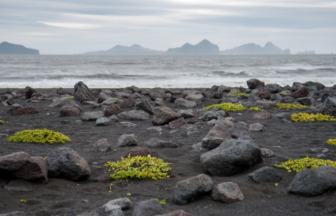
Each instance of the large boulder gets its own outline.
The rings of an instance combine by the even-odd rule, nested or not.
[[[179,118],[181,118],[181,116],[180,114],[175,112],[168,107],[160,107],[158,108],[157,108],[152,121],[154,125],[163,125],[169,123],[169,122]]]
[[[322,194],[331,189],[336,188],[336,168],[332,166],[322,166],[317,168],[305,169],[296,174],[294,179],[288,188],[289,192],[298,194],[306,196],[314,196]]]
[[[265,86],[265,83],[257,79],[251,79],[247,81],[247,85],[249,88],[250,89],[254,89],[260,86],[263,87]]]
[[[267,84],[265,85],[265,89],[266,89],[271,93],[273,94],[278,93],[282,91],[282,87],[280,85],[276,84]]]
[[[295,99],[300,98],[306,97],[310,94],[309,93],[308,89],[304,86],[300,88],[296,91],[291,94],[293,98],[294,97]]]
[[[230,176],[242,172],[258,163],[262,161],[261,151],[257,145],[251,140],[245,140],[239,139],[237,140],[227,140],[222,143],[219,147],[203,154],[200,156],[201,163],[204,169],[214,176]]]
[[[137,99],[135,102],[135,110],[142,110],[146,112],[151,115],[154,115],[153,109],[152,108],[148,101],[144,99]]]
[[[221,120],[217,120],[214,126],[202,140],[202,147],[205,148],[213,149],[218,147],[223,141],[223,140],[227,140],[232,139],[223,121]]]
[[[297,100],[300,104],[309,106],[311,105],[315,105],[315,99],[311,97],[304,97],[302,98],[298,98]]]
[[[44,184],[48,182],[48,168],[46,163],[42,157],[30,157],[27,153],[23,152],[18,152],[0,157],[0,177],[14,177],[24,179],[30,181],[34,181],[39,183]]]
[[[154,199],[148,199],[150,200],[145,200],[137,203],[134,208],[134,210],[132,216],[152,216],[159,215],[163,213],[163,211],[160,203]]]
[[[260,91],[255,95],[261,99],[263,99],[270,100],[271,98],[271,93],[266,89],[264,89]]]
[[[187,108],[193,108],[197,106],[197,103],[193,101],[188,100],[181,98],[179,98],[175,100],[174,103],[179,106],[181,106]]]
[[[322,84],[318,82],[315,82],[309,81],[303,84],[303,85],[308,88],[311,87],[313,87],[317,89],[317,90],[321,90],[325,88],[326,87]]]
[[[177,182],[175,186],[174,195],[175,199],[175,203],[179,205],[186,204],[194,200],[199,196],[209,192],[212,190],[214,184],[211,178],[207,175],[202,174],[188,179]]]
[[[23,96],[27,99],[30,99],[34,93],[36,93],[38,92],[34,89],[28,86],[27,86],[23,92]]]
[[[113,104],[121,104],[123,101],[121,99],[115,98],[109,98],[107,99],[101,103],[101,106],[104,108]]]
[[[186,124],[186,123],[183,117],[179,118],[170,122],[169,121],[168,127],[171,129],[178,128]]]
[[[197,104],[201,104],[202,102],[203,100],[204,102],[204,96],[201,94],[190,94],[186,96],[185,99],[196,102]]]
[[[248,175],[251,179],[257,183],[264,182],[279,182],[282,178],[279,174],[275,169],[271,167],[265,166],[255,171]]]
[[[272,115],[266,111],[264,110],[262,110],[262,111],[255,114],[254,114],[252,118],[255,119],[271,119],[272,117]]]
[[[31,106],[26,106],[28,107],[18,108],[20,109],[15,109],[12,113],[13,116],[15,116],[27,114],[35,114],[39,113],[37,109],[36,108]]]
[[[94,101],[95,99],[92,93],[88,87],[81,81],[76,84],[75,83],[74,90],[74,98],[75,100],[80,102],[81,104],[84,101]]]
[[[149,114],[146,112],[142,110],[130,110],[132,111],[123,112],[117,115],[118,118],[130,120],[145,121],[149,119]]]
[[[332,97],[327,97],[324,101],[320,109],[320,112],[325,115],[329,115],[336,116],[336,97],[334,96]]]
[[[101,139],[97,141],[93,144],[93,146],[95,149],[100,151],[103,152],[111,151],[113,146],[111,144],[108,139]]]
[[[236,201],[240,201],[244,199],[244,196],[239,187],[237,183],[231,182],[224,182],[214,186],[213,190],[211,195],[214,200],[217,200],[226,203],[231,203]]]
[[[156,148],[176,148],[178,147],[178,143],[171,141],[166,141],[155,138],[152,138],[150,139],[146,142],[143,144],[147,147]]]
[[[86,160],[75,151],[68,147],[60,147],[50,152],[46,159],[46,161],[48,168],[48,175],[51,177],[65,177],[71,180],[78,181],[85,180],[90,176],[91,172],[90,168]]]
[[[293,103],[295,99],[294,98],[294,97],[289,96],[285,96],[285,98],[284,96],[280,102],[281,103]]]

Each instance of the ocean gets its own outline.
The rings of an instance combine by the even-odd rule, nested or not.
[[[246,80],[253,78],[257,78],[267,83],[277,83],[281,85],[290,85],[294,82],[316,81],[328,86],[336,85],[336,55],[327,55],[297,56],[293,55],[283,56],[64,56],[12,56],[0,56],[0,88],[22,88],[29,86],[36,88],[72,88],[78,81],[82,81],[92,88],[116,88],[132,86],[143,88],[163,87],[168,88],[209,88],[214,85],[235,86],[241,86],[246,87]]]

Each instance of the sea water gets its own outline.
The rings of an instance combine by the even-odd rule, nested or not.
[[[78,81],[82,81],[92,88],[116,88],[132,86],[143,88],[163,87],[168,88],[209,88],[214,85],[235,86],[246,86],[247,79],[258,78],[266,83],[277,83],[281,85],[290,85],[294,82],[316,81],[328,86],[336,85],[336,55],[325,55],[297,56],[293,55],[283,56],[64,56],[13,56],[0,56],[0,88],[22,88],[29,86],[36,88],[72,88]]]

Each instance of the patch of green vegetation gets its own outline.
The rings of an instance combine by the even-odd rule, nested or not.
[[[263,110],[261,108],[257,107],[250,107],[249,110],[259,111]]]
[[[217,104],[209,106],[203,109],[209,110],[214,108],[219,107],[223,110],[230,111],[242,111],[246,109],[243,105],[230,103],[224,103],[220,104]]]
[[[240,92],[232,92],[227,94],[228,95],[234,95],[235,94],[239,96],[246,95],[246,93]]]
[[[300,122],[304,121],[317,122],[315,121],[319,122],[332,121],[336,121],[336,120],[333,116],[320,114],[320,113],[315,114],[301,113],[295,113],[291,115],[291,120],[295,122]]]
[[[296,110],[309,108],[309,107],[305,105],[289,104],[283,103],[280,103],[276,104],[277,108],[282,109],[290,110],[288,109]]]
[[[72,99],[75,97],[73,96],[69,96],[66,98]]]
[[[105,166],[110,168],[108,172],[114,171],[114,173],[110,175],[111,178],[118,179],[133,178],[137,178],[141,179],[150,178],[154,180],[168,178],[170,177],[167,172],[171,170],[169,163],[165,163],[162,159],[159,159],[155,157],[145,156],[141,156],[131,157],[130,155],[126,158],[122,158],[122,161],[112,162],[108,161]]]
[[[0,124],[4,124],[5,122],[2,120],[0,120]]]
[[[26,130],[19,132],[15,133],[15,135],[8,138],[7,137],[7,141],[12,142],[36,143],[40,143],[43,144],[47,143],[51,144],[56,143],[64,143],[67,141],[71,141],[70,138],[58,132],[53,132],[55,131],[45,129],[41,130],[40,129],[36,129],[34,130]]]
[[[273,165],[278,168],[284,168],[288,171],[286,172],[293,172],[291,171],[299,172],[307,168],[316,168],[321,166],[330,165],[336,168],[336,163],[335,161],[323,160],[324,159],[309,158],[308,156],[305,158],[294,160],[290,159],[287,161],[278,165],[277,164]]]
[[[330,139],[325,143],[332,145],[336,145],[336,139]]]
[[[159,202],[161,204],[167,205],[166,204],[166,199],[161,200],[161,201],[157,198],[154,199]]]
[[[286,94],[287,92],[288,91],[283,91],[278,94]]]

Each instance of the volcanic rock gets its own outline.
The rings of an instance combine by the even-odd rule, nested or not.
[[[160,107],[158,108],[157,108],[152,121],[154,125],[163,125],[170,122],[176,119],[181,118],[181,115],[175,112],[168,107]]]
[[[94,101],[95,99],[92,93],[88,87],[81,81],[76,84],[75,83],[74,90],[74,98],[75,100],[80,102],[81,104],[84,101]]]
[[[236,201],[240,201],[244,199],[244,196],[239,187],[237,183],[231,182],[224,182],[214,186],[213,190],[211,195],[214,200],[217,200],[226,203],[231,203]]]
[[[15,109],[12,113],[13,116],[15,116],[27,114],[35,114],[39,113],[37,109],[36,108],[31,106],[26,106],[28,107],[18,108],[20,109]]]
[[[136,145],[138,144],[137,137],[136,138],[135,134],[124,134],[120,136],[118,141],[117,146],[120,147],[131,146]]]
[[[274,168],[266,166],[267,167],[263,167],[255,171],[248,175],[251,179],[257,183],[264,182],[279,182],[282,178]]]
[[[149,114],[146,112],[142,110],[130,110],[132,111],[123,112],[117,115],[117,117],[123,119],[132,120],[145,121],[149,119]]]
[[[248,84],[249,89],[254,89],[260,86],[263,87],[265,86],[265,83],[257,79],[251,79],[247,81],[247,86]]]

